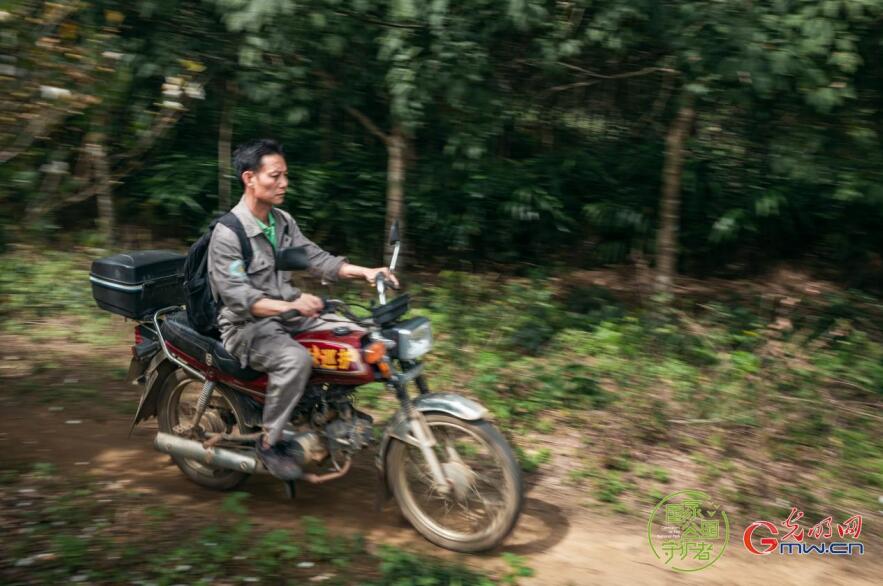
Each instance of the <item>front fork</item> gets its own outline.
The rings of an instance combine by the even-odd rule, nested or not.
[[[416,409],[412,409],[409,416],[410,430],[422,454],[428,465],[438,491],[446,495],[450,490],[451,486],[449,481],[445,475],[440,462],[434,449],[436,442],[434,437],[426,422],[424,415]]]
[[[420,365],[415,365],[404,373],[394,373],[387,384],[394,390],[408,422],[408,442],[419,448],[428,466],[437,490],[442,494],[448,494],[451,489],[451,484],[445,474],[434,448],[437,444],[422,412],[414,407],[407,392],[407,383],[414,380],[422,396],[429,393],[429,388]]]

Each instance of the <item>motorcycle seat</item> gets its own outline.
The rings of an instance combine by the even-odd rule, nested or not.
[[[265,374],[250,368],[242,368],[237,359],[228,353],[219,339],[201,334],[192,328],[185,311],[181,311],[170,315],[165,319],[161,326],[163,337],[174,346],[191,357],[203,363],[214,367],[238,379],[250,382]]]

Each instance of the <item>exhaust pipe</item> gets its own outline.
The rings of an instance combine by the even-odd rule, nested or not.
[[[243,453],[216,447],[207,449],[203,447],[202,443],[197,441],[183,438],[175,435],[159,432],[156,436],[154,443],[155,448],[159,451],[174,456],[179,456],[198,461],[205,464],[226,469],[234,470],[250,474],[257,473],[266,473],[264,466],[258,462],[255,456],[250,456]]]

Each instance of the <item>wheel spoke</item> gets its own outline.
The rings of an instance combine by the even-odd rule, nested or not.
[[[420,451],[415,446],[406,446],[404,468],[406,484],[420,515],[443,531],[457,535],[471,535],[491,530],[506,509],[506,490],[512,490],[507,481],[499,454],[479,436],[467,427],[439,422],[428,422],[436,443],[435,451],[445,473],[453,484],[452,489],[446,493],[441,492]]]
[[[177,395],[177,404],[171,406],[172,422],[172,428],[182,425],[186,426],[190,425],[197,411],[196,407],[203,384],[195,380],[183,381],[176,391]],[[227,432],[229,427],[224,421],[225,416],[235,422],[236,418],[233,414],[232,408],[224,397],[216,393],[209,404],[200,421],[200,426],[204,431],[216,433]],[[187,466],[206,476],[217,477],[229,475],[231,471],[208,465],[196,460],[186,459]]]

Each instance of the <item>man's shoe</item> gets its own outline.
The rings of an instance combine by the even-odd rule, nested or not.
[[[264,448],[262,440],[259,439],[256,443],[256,452],[259,459],[273,476],[286,481],[296,480],[302,476],[302,470],[293,457],[287,454],[287,447],[284,442],[280,442],[268,448]]]

